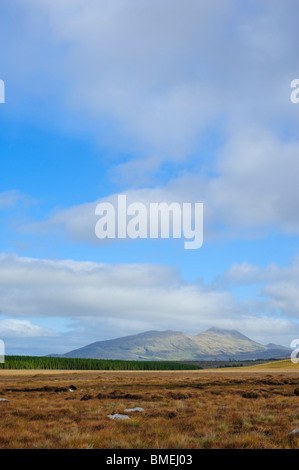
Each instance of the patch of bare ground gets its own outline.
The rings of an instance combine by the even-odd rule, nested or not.
[[[299,434],[289,435],[292,430],[299,427],[299,396],[294,392],[299,386],[299,369],[285,370],[255,370],[238,370],[220,371],[122,372],[75,372],[51,371],[40,373],[36,371],[0,371],[0,398],[8,398],[9,402],[0,402],[0,448],[102,448],[117,449],[148,448],[152,449],[241,448],[299,448]],[[106,416],[110,414],[123,413],[126,408],[143,407],[143,413],[130,413],[130,419],[125,421],[111,421]]]

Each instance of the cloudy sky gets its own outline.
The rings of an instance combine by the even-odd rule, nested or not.
[[[265,343],[274,342],[286,345],[299,336],[299,189],[299,106],[290,101],[292,79],[299,78],[297,0],[188,0],[24,0],[11,0],[0,4],[0,77],[6,84],[6,102],[0,105],[0,336],[6,342],[6,353],[37,354],[62,353],[91,342],[154,329],[171,329],[196,334],[212,326],[237,329],[256,340]],[[129,202],[204,202],[204,244],[199,250],[184,250],[183,240],[127,240],[101,241],[95,237],[95,206],[102,201],[114,202],[119,194],[126,194]]]

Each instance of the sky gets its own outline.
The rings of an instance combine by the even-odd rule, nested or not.
[[[41,355],[66,352],[93,342],[151,330],[173,330],[196,334],[213,326],[238,330],[258,342],[288,345],[299,336],[299,189],[299,105],[291,101],[291,82],[299,76],[298,49],[298,0],[190,0],[186,2],[174,0],[11,0],[0,4],[0,78],[5,82],[5,103],[0,105],[0,336],[4,340],[7,354]],[[119,194],[127,195],[128,203],[141,202],[147,207],[154,202],[204,203],[204,240],[201,249],[185,251],[182,239],[99,240],[95,234],[95,207],[102,202],[115,203]]]

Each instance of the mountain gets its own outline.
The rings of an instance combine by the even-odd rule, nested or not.
[[[135,360],[169,360],[173,361],[192,360],[226,360],[233,359],[238,360],[255,359],[285,358],[290,356],[291,350],[283,346],[271,344],[265,346],[252,340],[235,330],[227,330],[216,328],[210,328],[210,329],[197,335],[189,335],[181,332],[171,331],[150,331],[134,335],[103,341],[99,341],[58,356],[62,357],[81,358],[112,359]]]

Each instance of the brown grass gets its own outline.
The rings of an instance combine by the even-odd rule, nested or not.
[[[299,387],[299,368],[274,370],[260,368],[256,370],[249,369],[206,371],[139,372],[10,371],[0,371],[0,398],[8,398],[10,402],[0,402],[0,448],[107,448],[112,449],[139,448],[162,449],[230,448],[298,448],[299,436],[288,436],[289,432],[299,427],[299,396],[295,396],[294,390]],[[130,420],[122,422],[108,420],[107,414],[124,413],[125,408],[144,407],[144,413],[132,414]],[[78,389],[72,393],[68,391],[69,385],[75,385]],[[87,400],[81,400],[82,396],[87,396]]]

